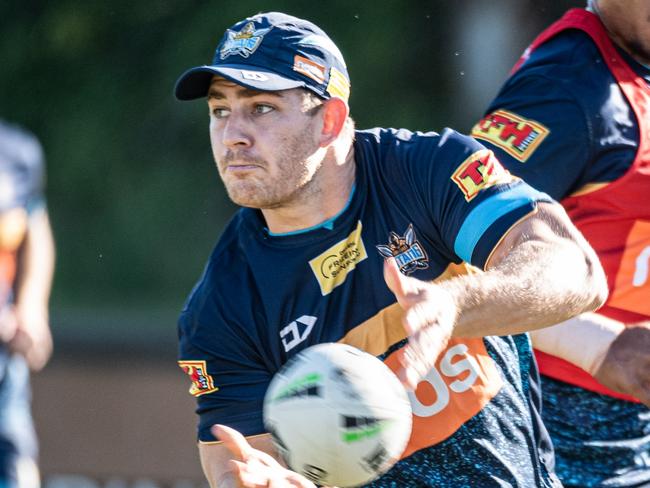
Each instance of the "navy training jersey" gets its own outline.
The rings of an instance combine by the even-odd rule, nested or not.
[[[396,352],[407,340],[401,324],[402,311],[383,280],[383,259],[393,254],[402,272],[424,280],[442,279],[467,270],[466,262],[483,269],[493,248],[513,225],[535,210],[537,200],[551,200],[503,170],[493,154],[475,141],[448,129],[441,134],[377,129],[355,133],[356,186],[347,207],[329,226],[279,236],[269,235],[260,211],[241,208],[226,228],[179,319],[180,365],[192,380],[190,392],[197,397],[199,421],[198,436],[201,442],[215,442],[209,430],[214,423],[224,423],[248,436],[263,433],[263,398],[272,376],[292,355],[313,344],[340,341],[366,350],[394,366]],[[532,407],[528,379],[534,364],[527,335],[452,340],[410,398],[414,414],[413,432],[403,459],[370,486],[457,487],[469,486],[556,486],[535,446],[544,432]]]

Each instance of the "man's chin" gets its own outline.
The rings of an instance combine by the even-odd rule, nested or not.
[[[264,208],[267,203],[264,198],[261,198],[260,192],[253,189],[248,189],[244,190],[240,188],[236,189],[227,189],[228,195],[232,202],[239,206],[253,208]]]

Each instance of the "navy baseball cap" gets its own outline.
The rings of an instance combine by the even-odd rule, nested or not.
[[[348,101],[350,89],[349,75],[342,54],[325,32],[311,22],[278,12],[257,14],[241,21],[226,31],[217,47],[211,64],[190,68],[176,82],[175,95],[178,100],[189,100],[206,97],[213,75],[219,75],[244,87],[264,91],[275,91],[301,87],[310,90],[322,98],[327,99],[336,96]]]

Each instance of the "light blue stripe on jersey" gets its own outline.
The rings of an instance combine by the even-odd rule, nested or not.
[[[512,211],[534,201],[554,201],[544,193],[540,192],[525,184],[520,184],[510,189],[496,194],[483,201],[468,214],[459,231],[454,244],[454,252],[466,262],[471,263],[471,258],[475,248],[480,239],[489,227],[500,218]]]

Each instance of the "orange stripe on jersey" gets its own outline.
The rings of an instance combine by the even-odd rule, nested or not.
[[[376,356],[383,354],[393,345],[407,337],[402,325],[403,311],[397,302],[379,312],[374,316],[352,329],[339,341],[358,348]],[[478,268],[466,263],[457,264],[451,263],[446,269],[435,281],[445,280],[455,276],[480,272]]]
[[[436,364],[418,385],[415,392],[409,392],[409,397],[413,411],[413,424],[411,436],[402,457],[406,457],[414,452],[441,442],[452,435],[464,424],[481,411],[484,407],[501,389],[503,381],[481,338],[467,339],[453,338],[449,343],[447,349],[442,352]],[[389,356],[385,362],[394,372],[398,368],[397,351]]]
[[[484,407],[499,391],[503,382],[495,364],[487,352],[482,339],[466,339],[454,338],[449,342],[448,346],[441,354],[436,364],[419,384],[415,392],[409,394],[414,415],[412,434],[403,456],[405,457],[416,451],[438,443],[449,437]],[[396,302],[350,331],[340,342],[360,348],[374,355],[384,354],[391,346],[407,337],[402,325],[403,311]],[[479,272],[477,268],[463,263],[459,265],[451,264],[436,281],[447,279],[455,275]],[[385,362],[394,371],[399,367],[398,358],[399,350],[389,355]]]
[[[375,356],[383,354],[393,345],[407,337],[402,324],[403,311],[397,302],[393,304],[387,307],[363,323],[349,331],[339,342],[353,346],[365,351]]]

